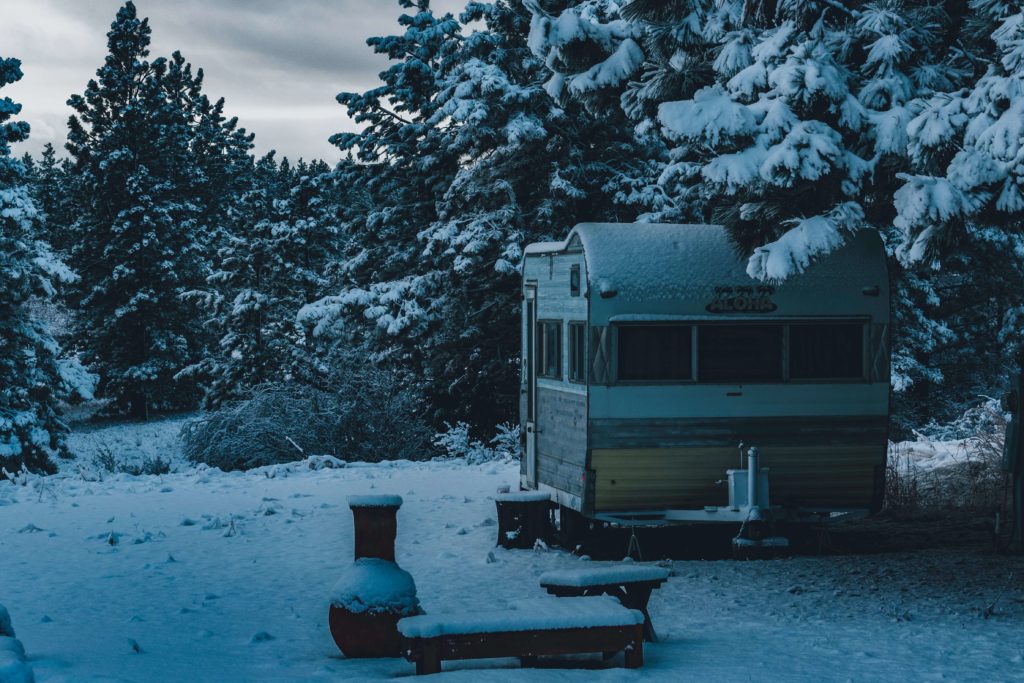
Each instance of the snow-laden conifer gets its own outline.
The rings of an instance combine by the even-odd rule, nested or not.
[[[100,391],[133,416],[144,417],[150,408],[192,406],[198,394],[193,377],[178,374],[204,354],[207,340],[198,315],[184,294],[197,288],[209,274],[207,259],[224,215],[224,197],[217,192],[234,186],[233,172],[243,164],[252,138],[223,117],[221,104],[210,105],[201,92],[202,72],[195,73],[180,54],[148,61],[151,28],[129,1],[118,13],[108,35],[108,56],[83,94],[68,99],[76,114],[69,120],[68,148],[74,159],[75,212],[71,258],[83,278],[75,301],[79,315],[79,344],[92,367],[101,375]]]
[[[23,163],[12,156],[11,144],[25,140],[29,132],[28,123],[11,119],[21,111],[21,105],[4,96],[0,101],[0,466],[14,473],[23,467],[33,470],[52,470],[51,455],[66,455],[65,437],[67,428],[59,417],[58,401],[75,391],[89,398],[92,380],[77,364],[60,360],[58,347],[45,324],[36,314],[38,303],[53,296],[57,285],[73,281],[74,275],[41,240],[40,214],[32,200]],[[0,88],[22,78],[19,59],[0,58]]]

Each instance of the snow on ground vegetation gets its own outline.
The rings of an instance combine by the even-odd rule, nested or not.
[[[518,463],[467,464],[457,461],[349,463],[325,457],[238,473],[188,465],[164,475],[117,474],[89,482],[72,466],[51,477],[30,477],[23,485],[0,481],[0,602],[8,608],[38,681],[267,681],[374,680],[413,675],[413,665],[401,659],[346,660],[333,644],[326,621],[332,587],[352,564],[353,530],[347,495],[398,494],[405,500],[398,514],[397,562],[414,577],[421,606],[428,613],[503,609],[544,594],[538,583],[543,572],[606,566],[559,550],[513,551],[496,548],[494,495],[501,486],[518,482]],[[678,680],[713,681],[1024,680],[1022,558],[996,556],[983,547],[956,547],[899,553],[796,558],[754,562],[696,561],[666,563],[673,576],[651,599],[650,611],[661,642],[647,646],[644,669],[603,668],[599,656],[572,663],[542,662],[542,669],[520,669],[516,659],[445,663],[445,680],[569,681]],[[126,426],[91,434],[152,455],[170,453],[157,444],[165,424],[141,426],[137,440]]]

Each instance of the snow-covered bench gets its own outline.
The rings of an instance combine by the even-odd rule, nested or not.
[[[415,662],[417,675],[440,673],[443,660],[455,660],[516,657],[526,665],[539,656],[576,654],[593,652],[608,655],[624,650],[626,668],[640,668],[643,664],[643,613],[622,606],[615,598],[606,596],[556,599],[546,598],[520,601],[513,609],[414,616],[399,620],[398,628],[403,637],[403,652],[407,660]]]
[[[644,629],[646,640],[655,642],[657,638],[647,608],[652,591],[660,587],[669,578],[669,570],[662,567],[646,565],[623,564],[619,565],[581,569],[549,571],[540,576],[540,585],[551,594],[560,597],[592,596],[606,594],[618,598],[624,606],[640,611],[644,616]]]

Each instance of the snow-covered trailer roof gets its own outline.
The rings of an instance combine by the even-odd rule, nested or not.
[[[880,321],[888,319],[888,282],[883,244],[875,231],[863,230],[851,236],[846,244],[801,272],[776,285],[751,278],[746,271],[747,259],[739,254],[723,226],[702,224],[588,223],[575,226],[565,241],[530,244],[525,251],[526,258],[583,249],[590,294],[590,318],[592,324],[673,317],[723,319],[732,317],[787,318],[810,316],[870,316]]]

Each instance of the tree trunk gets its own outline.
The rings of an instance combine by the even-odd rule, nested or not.
[[[132,392],[130,399],[129,417],[134,420],[146,421],[148,418],[148,402],[145,393],[140,391]]]

